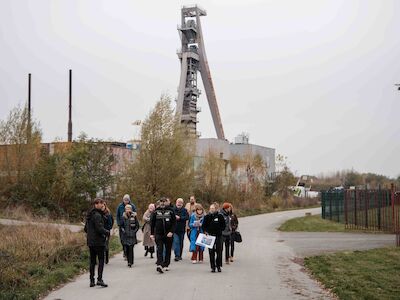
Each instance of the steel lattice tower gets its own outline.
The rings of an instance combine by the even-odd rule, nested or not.
[[[181,122],[186,126],[188,135],[199,136],[196,129],[197,125],[197,114],[200,110],[197,106],[197,101],[201,91],[197,87],[197,74],[200,72],[208,101],[218,139],[225,139],[222,123],[216,99],[216,96],[207,59],[205,50],[200,18],[202,16],[206,16],[206,11],[197,6],[184,6],[181,11],[181,24],[178,28],[181,40],[181,50],[177,53],[181,63],[181,72],[178,92],[177,107],[176,111],[180,116]]]

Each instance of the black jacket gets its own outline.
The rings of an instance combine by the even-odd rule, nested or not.
[[[232,232],[235,232],[237,230],[239,223],[238,219],[236,215],[232,213],[231,216],[231,226]]]
[[[153,213],[151,217],[151,235],[165,236],[170,232],[174,233],[175,232],[176,224],[176,217],[174,212],[168,207],[169,208],[164,208],[158,207]]]
[[[180,219],[176,221],[176,224],[175,233],[184,233],[186,230],[186,222],[189,218],[189,215],[186,209],[183,207],[179,209],[175,206],[174,206],[173,210],[175,214],[175,215],[180,217]]]
[[[220,212],[220,213],[223,217],[225,222],[225,227],[222,233],[223,236],[230,236],[232,232],[231,227],[231,217],[229,213],[223,209]]]
[[[137,239],[136,234],[140,227],[140,225],[136,215],[136,212],[134,212],[130,214],[124,213],[122,217],[121,229],[122,233],[122,240],[123,244],[129,246],[137,244]]]
[[[211,213],[207,214],[204,218],[202,227],[204,232],[214,236],[221,236],[222,232],[225,228],[225,222],[224,218],[220,213],[216,212],[212,214]]]
[[[104,216],[102,211],[94,208],[89,211],[87,217],[85,227],[84,229],[87,234],[87,244],[89,247],[100,246],[106,246],[106,238],[109,234],[109,231],[105,229],[104,224]]]

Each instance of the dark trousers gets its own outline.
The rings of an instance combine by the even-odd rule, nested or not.
[[[146,246],[144,247],[145,249],[148,253],[152,254],[156,251],[154,251],[154,246]]]
[[[105,247],[103,246],[91,246],[90,248],[89,246],[90,256],[90,280],[93,281],[95,276],[95,272],[96,258],[98,258],[98,275],[97,280],[102,280],[103,271],[104,267],[104,261]]]
[[[232,235],[230,240],[231,252],[231,257],[234,257],[235,243],[235,242],[232,237]]]
[[[134,245],[125,245],[124,248],[125,254],[126,252],[127,260],[128,264],[133,265],[134,261]]]
[[[171,257],[171,251],[173,239],[173,237],[171,237],[156,235],[155,240],[157,248],[157,263],[156,261],[157,266],[166,267],[168,267],[170,263]]]
[[[231,249],[231,237],[229,236],[223,236],[223,238],[225,249],[225,257],[226,261],[228,260],[230,256],[233,256]]]
[[[216,236],[216,238],[215,243],[213,248],[209,250],[210,261],[211,269],[215,270],[216,266],[217,268],[222,266],[222,257],[223,245],[222,236]]]
[[[122,227],[120,225],[119,227],[119,234],[120,242],[123,248],[123,256],[126,257],[127,255],[126,251],[126,247],[125,247],[122,239],[123,237]]]
[[[107,237],[106,239],[105,254],[105,262],[108,263],[109,259],[109,243],[110,237]]]

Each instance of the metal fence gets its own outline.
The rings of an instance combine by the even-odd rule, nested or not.
[[[347,229],[376,231],[387,232],[396,234],[396,244],[400,247],[400,191],[397,191],[393,185],[390,189],[378,189],[374,190],[366,189],[356,189],[336,191],[325,191],[321,192],[322,218],[331,220],[337,222],[343,223]]]

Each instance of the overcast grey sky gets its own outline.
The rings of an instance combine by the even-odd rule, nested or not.
[[[375,172],[391,176],[400,176],[400,91],[395,90],[394,84],[400,82],[400,1],[396,0],[274,1],[219,1],[197,1],[209,13],[202,21],[205,44],[226,136],[230,141],[241,131],[249,132],[252,143],[276,148],[277,153],[287,155],[292,169],[299,174],[312,174],[352,168],[362,172]],[[51,141],[58,137],[67,139],[68,68],[73,70],[73,120],[75,138],[81,130],[93,137],[126,141],[134,135],[133,121],[144,118],[162,93],[167,92],[175,99],[179,77],[179,63],[176,52],[180,44],[177,28],[180,18],[181,4],[193,4],[185,1],[81,0],[1,0],[0,6],[0,118],[4,119],[11,108],[27,100],[27,73],[32,72],[32,98],[35,118],[40,121],[45,141]],[[204,92],[199,101],[202,111],[199,115],[199,129],[204,137],[216,137]]]

